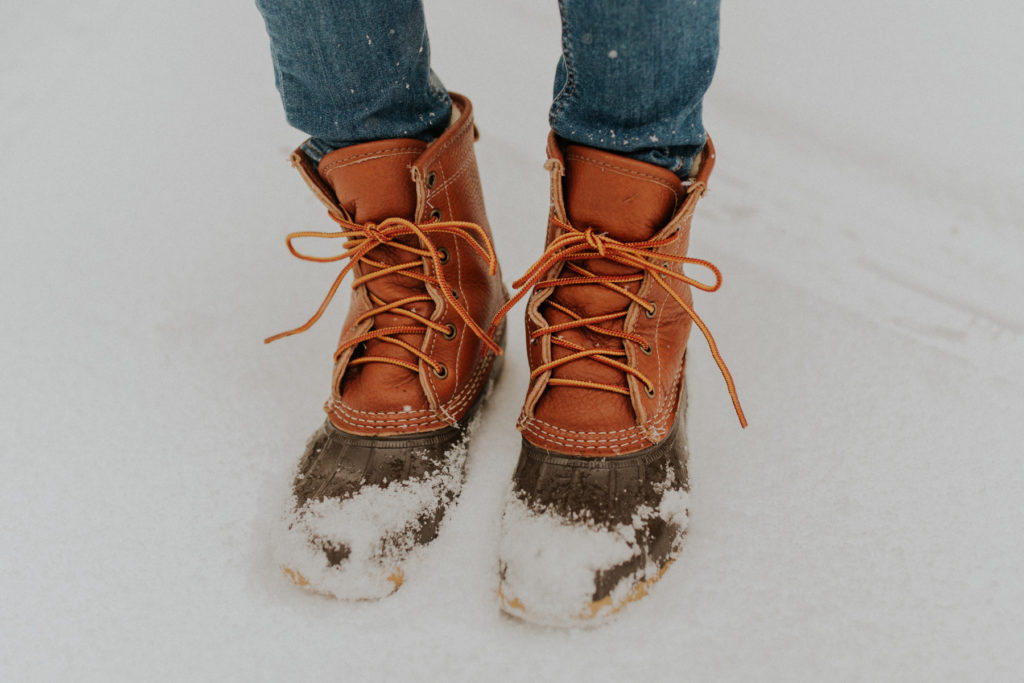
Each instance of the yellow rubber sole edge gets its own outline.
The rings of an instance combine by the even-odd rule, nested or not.
[[[335,598],[333,594],[316,589],[302,573],[295,569],[286,567],[282,567],[283,574],[294,584],[320,594]],[[394,586],[395,591],[404,583],[404,573],[401,568],[397,568],[386,577]]]
[[[591,602],[577,615],[566,616],[565,623],[583,625],[596,623],[619,612],[627,605],[639,600],[646,596],[653,585],[659,581],[675,560],[670,560],[661,567],[655,576],[635,584],[628,594],[617,602],[613,601],[612,596],[608,595],[600,600]],[[534,621],[533,616],[518,597],[511,597],[505,594],[500,584],[497,591],[502,609],[509,614],[530,621]],[[548,620],[541,616],[537,621],[543,623]]]

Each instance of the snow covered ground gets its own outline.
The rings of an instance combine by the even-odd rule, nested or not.
[[[712,259],[725,271],[724,290],[696,300],[737,380],[751,426],[740,431],[718,374],[698,335],[691,345],[691,524],[685,553],[650,596],[607,627],[586,632],[541,629],[499,616],[495,592],[498,517],[519,444],[513,425],[526,387],[522,329],[513,324],[508,365],[473,447],[462,502],[401,591],[379,603],[342,603],[307,595],[288,583],[271,562],[270,530],[280,493],[308,434],[320,423],[336,331],[330,324],[267,348],[261,340],[311,313],[335,273],[289,258],[282,242],[286,231],[326,225],[323,213],[284,159],[301,137],[283,123],[260,17],[250,2],[41,1],[0,8],[0,354],[0,680],[895,680],[1019,680],[1024,674],[1024,459],[1024,176],[1022,6],[1006,0],[973,3],[798,0],[724,2],[722,58],[705,117],[719,149],[718,169],[695,221],[691,254]],[[449,87],[474,97],[482,137],[477,148],[499,253],[509,280],[539,255],[548,199],[543,160],[546,113],[559,35],[553,0],[431,0],[427,8],[437,70]]]

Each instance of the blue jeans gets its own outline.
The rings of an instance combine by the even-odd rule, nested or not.
[[[565,140],[595,147],[665,167],[685,178],[706,139],[701,117],[703,96],[710,84],[718,54],[719,0],[560,0],[563,54],[556,67],[554,98],[549,117],[553,131]],[[430,67],[430,49],[420,0],[256,0],[268,28],[277,86],[290,124],[311,136],[304,149],[316,160],[329,151],[354,143],[407,136],[428,142],[445,129],[452,105],[446,90]]]

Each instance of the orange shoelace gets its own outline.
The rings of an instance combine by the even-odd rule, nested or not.
[[[597,284],[608,288],[638,304],[650,317],[655,314],[657,306],[625,288],[623,284],[642,281],[645,272],[674,299],[702,332],[726,384],[741,426],[748,426],[732,377],[708,328],[692,307],[669,285],[666,278],[675,279],[707,292],[714,292],[720,288],[723,279],[717,267],[705,260],[654,251],[679,239],[680,231],[665,239],[633,242],[622,242],[588,228],[582,231],[553,217],[551,222],[564,232],[552,241],[538,260],[512,286],[518,291],[495,315],[490,332],[516,303],[534,288],[574,286]],[[587,358],[617,369],[641,382],[649,396],[654,392],[654,383],[639,370],[619,360],[627,355],[625,349],[587,348],[557,336],[551,336],[550,343],[569,349],[571,353],[538,366],[531,374],[531,382],[542,374],[580,359]],[[571,321],[539,328],[532,333],[530,341],[570,329],[584,328],[592,332],[634,343],[647,355],[652,351],[649,342],[637,334],[603,327],[598,324],[626,317],[629,309],[590,317],[585,317],[549,298],[545,303],[570,317]],[[636,273],[617,275],[597,275],[575,262],[601,258],[638,269]],[[667,262],[703,266],[715,275],[714,284],[706,284],[662,265]],[[589,388],[628,395],[629,390],[620,386],[580,380],[550,378],[547,384]],[[546,272],[560,263],[566,264],[559,277],[544,280]]]
[[[378,278],[397,274],[437,286],[446,301],[487,348],[501,355],[501,346],[474,321],[443,275],[442,265],[448,260],[447,251],[432,244],[429,234],[448,234],[462,239],[487,262],[491,276],[496,272],[497,258],[491,241],[481,226],[469,222],[451,221],[417,224],[403,218],[389,218],[379,223],[357,224],[330,214],[343,229],[339,232],[293,232],[287,236],[287,246],[292,255],[306,261],[325,263],[349,260],[334,281],[318,309],[306,323],[294,329],[266,338],[266,343],[308,330],[319,320],[335,295],[346,275],[360,262],[375,269],[353,280],[352,290]],[[375,307],[356,318],[355,325],[383,313],[390,313],[408,318],[418,324],[374,329],[341,343],[335,353],[335,360],[348,349],[372,340],[378,340],[399,346],[415,356],[441,376],[447,376],[447,368],[419,349],[393,335],[424,333],[430,328],[443,335],[454,333],[452,327],[429,319],[404,307],[417,302],[434,302],[428,294],[409,296],[396,301],[386,301],[368,292]],[[295,248],[294,241],[301,238],[344,239],[344,252],[330,256],[318,256],[302,253]],[[421,257],[404,263],[388,264],[371,259],[371,252],[382,244]],[[413,372],[420,372],[417,364],[402,359],[383,356],[363,356],[350,361],[351,365],[379,362],[405,367]],[[420,246],[412,246],[395,240],[401,236],[418,236]],[[433,276],[426,273],[426,258],[433,264]]]

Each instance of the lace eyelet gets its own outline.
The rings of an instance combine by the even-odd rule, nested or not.
[[[436,181],[436,172],[430,172],[426,178],[426,187],[429,189],[433,187]]]
[[[652,318],[656,315],[657,311],[657,306],[655,302],[650,302],[651,306],[650,310],[645,309],[645,316],[648,318]]]
[[[435,368],[431,368],[436,377],[443,380],[448,377],[448,369],[444,364],[440,364],[440,371]]]
[[[644,343],[646,344],[640,345],[640,349],[643,354],[648,356],[652,355],[653,351],[653,346],[650,344]]]
[[[446,340],[451,340],[456,337],[457,331],[455,325],[449,322],[446,326],[449,332],[445,333],[441,333],[442,338]]]
[[[443,247],[439,247],[438,250],[439,258],[439,262],[443,265],[449,263],[450,255],[447,249]]]
[[[654,398],[655,395],[655,391],[653,387],[647,388],[649,387],[645,387],[645,391],[646,395],[650,398]]]
[[[430,212],[429,217],[435,221],[440,221],[442,216],[440,209],[435,208]]]

